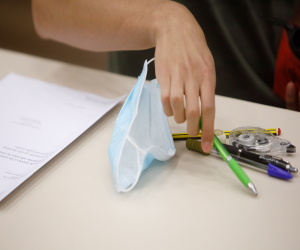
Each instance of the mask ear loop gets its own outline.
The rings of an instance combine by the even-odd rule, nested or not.
[[[127,192],[131,191],[136,185],[138,181],[142,171],[142,168],[140,168],[139,171],[139,175],[134,181],[127,189],[119,188],[119,191],[124,192],[124,193]],[[128,130],[125,137],[129,139],[130,143],[132,143],[138,149],[139,153],[141,150],[131,139],[128,135]],[[144,62],[147,63],[147,67],[146,69],[148,68],[148,64],[155,60],[153,58],[149,61]],[[119,172],[117,170],[116,172],[116,176],[117,180],[120,180],[119,176]],[[138,104],[140,101],[140,95],[142,91],[142,87],[140,90],[138,101]],[[117,164],[118,165],[119,165],[120,157]],[[130,128],[132,125],[132,121],[130,124]],[[140,157],[138,153],[138,161]],[[147,75],[147,71],[146,70],[146,75]],[[144,83],[146,78],[145,76]],[[144,65],[145,67],[145,64]]]
[[[154,58],[153,58],[147,62],[147,66],[148,65],[153,61],[156,59]]]
[[[138,169],[138,174],[135,179],[133,183],[126,189],[123,189],[122,187],[121,191],[125,193],[126,192],[128,192],[132,190],[136,185],[140,177],[142,172],[142,168],[140,166]],[[136,148],[137,152],[138,163],[140,160],[140,153],[141,151],[144,155],[145,154],[141,148],[134,142],[130,136],[128,136],[128,141]],[[143,162],[142,163],[143,165]]]

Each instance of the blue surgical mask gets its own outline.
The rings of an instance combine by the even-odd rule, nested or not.
[[[138,78],[136,85],[133,88],[127,98],[117,118],[111,140],[109,146],[109,156],[114,178],[116,190],[120,192],[124,192],[129,191],[135,187],[143,171],[148,168],[154,159],[165,161],[171,158],[175,153],[175,148],[172,136],[168,124],[167,118],[163,111],[161,100],[160,87],[157,81],[153,79],[150,83],[145,84],[147,74],[148,64],[152,61],[145,61],[142,73]]]

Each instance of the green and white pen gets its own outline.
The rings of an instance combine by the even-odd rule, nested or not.
[[[250,179],[235,159],[231,157],[230,153],[227,150],[220,141],[216,135],[214,135],[213,147],[217,150],[219,154],[222,158],[228,165],[245,187],[249,188],[256,196],[258,193],[255,187]],[[200,124],[199,122],[200,128],[201,130],[202,126],[202,120],[200,117]]]

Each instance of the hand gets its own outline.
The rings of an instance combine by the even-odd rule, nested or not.
[[[190,12],[183,6],[174,2],[166,2],[161,5],[157,14],[158,16],[157,30],[155,38],[156,45],[155,58],[155,63],[156,77],[161,87],[163,108],[166,115],[171,116],[173,115],[176,122],[181,123],[187,120],[187,131],[189,135],[194,136],[198,134],[199,130],[199,117],[202,116],[202,145],[203,151],[208,152],[211,150],[213,142],[215,107],[215,90],[216,80],[214,63],[212,55],[206,43],[205,37],[201,28]]]
[[[294,83],[293,82],[289,82],[286,87],[285,100],[286,98],[286,108],[292,110],[296,111],[300,111],[300,92],[297,93],[297,89]]]
[[[187,132],[193,136],[199,132],[199,119],[202,115],[202,145],[204,153],[210,151],[213,141],[215,106],[215,70],[213,58],[207,46],[205,38],[201,28],[191,13],[182,5],[173,1],[159,0],[120,1],[116,0],[102,0],[54,1],[32,0],[35,28],[42,37],[62,42],[80,48],[95,51],[138,50],[156,47],[155,58],[156,77],[161,86],[164,111],[168,116],[174,115],[175,121],[179,123],[187,121]]]

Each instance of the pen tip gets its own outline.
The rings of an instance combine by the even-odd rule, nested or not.
[[[289,171],[294,173],[298,173],[298,169],[291,166],[290,165]]]
[[[249,184],[248,182],[248,186],[251,191],[256,195],[258,195],[258,193],[255,187],[251,181]]]

